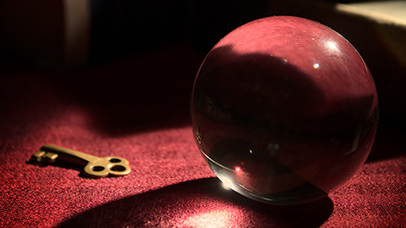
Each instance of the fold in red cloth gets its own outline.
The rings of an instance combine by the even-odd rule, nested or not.
[[[406,188],[406,146],[403,141],[405,134],[385,125],[380,126],[375,144],[367,162],[352,180],[325,198],[310,204],[288,207],[271,206],[254,202],[222,187],[202,158],[195,144],[189,124],[189,98],[194,78],[203,57],[184,47],[174,47],[130,59],[68,73],[53,72],[3,63],[2,77],[0,81],[0,157],[0,180],[1,186],[0,227],[101,227],[106,226],[129,227],[311,227],[400,227],[406,224],[405,214]],[[54,166],[41,167],[26,163],[30,156],[46,142],[78,150],[97,156],[114,155],[127,158],[133,171],[125,177],[95,179],[83,178],[77,169]]]

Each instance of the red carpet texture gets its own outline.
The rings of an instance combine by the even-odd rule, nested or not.
[[[352,179],[325,198],[310,204],[286,207],[267,205],[251,201],[229,190],[223,189],[201,156],[193,139],[189,115],[189,100],[194,79],[199,66],[204,57],[187,48],[175,47],[149,53],[123,60],[67,73],[48,71],[1,61],[0,98],[0,227],[406,227],[406,148],[404,132],[382,123],[379,127],[375,144],[367,161]],[[125,177],[93,179],[81,175],[79,169],[74,167],[49,165],[41,167],[26,162],[46,142],[85,152],[100,157],[112,155],[127,158],[133,171]]]

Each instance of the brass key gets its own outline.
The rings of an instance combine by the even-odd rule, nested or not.
[[[31,160],[39,163],[46,164],[51,164],[57,161],[61,161],[62,162],[80,166],[84,166],[84,173],[92,177],[121,176],[129,174],[131,172],[131,168],[128,166],[129,162],[123,158],[111,156],[103,157],[97,157],[92,155],[77,151],[53,145],[49,144],[45,144],[40,150],[33,154]]]

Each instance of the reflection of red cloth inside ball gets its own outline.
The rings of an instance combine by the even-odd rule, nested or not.
[[[358,53],[347,41],[334,31],[313,21],[289,17],[271,17],[249,23],[235,30],[220,40],[211,51],[200,71],[201,76],[200,83],[204,84],[206,75],[210,75],[206,86],[212,98],[216,97],[216,102],[224,104],[225,109],[237,109],[241,112],[248,111],[253,108],[257,110],[259,106],[264,106],[262,112],[257,112],[258,118],[265,118],[271,115],[282,115],[281,119],[295,111],[295,118],[303,115],[310,118],[315,118],[313,125],[321,121],[321,117],[337,115],[344,115],[351,110],[351,115],[365,115],[372,114],[377,109],[378,101],[374,82],[367,67]],[[230,94],[237,100],[250,100],[251,102],[232,103],[241,107],[229,107],[227,101],[222,100],[223,94]],[[342,121],[337,117],[333,117],[328,124],[345,125],[349,117]],[[274,107],[276,110],[264,110],[268,107]],[[298,120],[295,125],[301,124]]]

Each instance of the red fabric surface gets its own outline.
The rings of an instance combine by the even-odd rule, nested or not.
[[[0,227],[229,227],[401,227],[406,225],[405,211],[406,191],[406,153],[405,134],[393,128],[383,125],[379,127],[376,142],[366,163],[351,181],[321,200],[310,204],[286,207],[267,205],[249,200],[229,190],[223,189],[197,150],[191,131],[188,108],[191,89],[195,75],[203,57],[186,48],[171,48],[116,62],[68,73],[51,72],[9,63],[3,61],[0,83],[0,157],[0,192],[2,197],[0,202]],[[99,157],[111,155],[123,157],[129,161],[132,172],[125,177],[93,179],[83,177],[77,169],[54,166],[39,167],[25,162],[46,142],[89,153]]]

